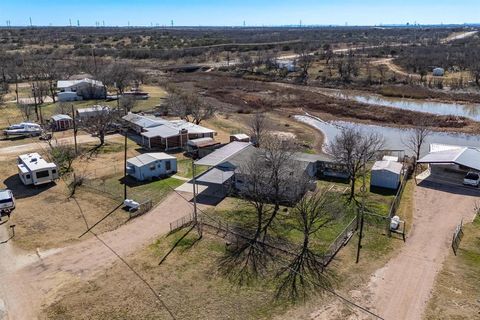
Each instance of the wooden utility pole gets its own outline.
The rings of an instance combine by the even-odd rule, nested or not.
[[[366,161],[365,156],[364,154],[363,163],[363,181],[361,189],[362,195],[362,201],[360,213],[360,227],[358,243],[357,250],[356,263],[360,262],[359,261],[360,255],[360,251],[362,247],[361,243],[363,236],[364,216],[365,207],[366,189],[366,176],[365,178],[366,172]]]
[[[199,237],[202,237],[202,229],[200,223],[199,224],[197,205],[197,195],[196,184],[196,180],[195,165],[193,157],[192,160],[192,173],[193,193],[194,213],[194,224],[197,228],[197,231],[199,235]]]
[[[74,141],[75,151],[75,155],[78,156],[78,152],[77,137],[77,132],[78,132],[76,120],[75,115],[74,105],[72,103],[71,107],[72,113],[73,124],[74,132]]]
[[[127,185],[126,181],[127,175],[127,143],[128,129],[125,128],[124,131],[124,137],[125,135],[124,142],[124,176],[123,180],[124,186],[124,200],[128,199],[127,198]]]

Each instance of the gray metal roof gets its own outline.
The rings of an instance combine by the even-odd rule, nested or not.
[[[158,153],[147,153],[139,155],[135,157],[129,158],[127,161],[127,163],[140,167],[144,166],[159,160],[165,160],[176,159],[176,157],[170,155],[162,152]]]
[[[54,115],[50,118],[53,119],[54,121],[65,120],[72,120],[72,118],[68,115],[60,114],[56,114],[58,115]]]
[[[473,169],[480,171],[480,150],[476,148],[466,147],[459,147],[435,152],[431,152],[419,160],[417,161],[420,163],[451,163],[456,164]]]
[[[245,142],[239,142],[235,141],[228,144],[223,147],[218,149],[210,154],[199,160],[194,163],[197,165],[216,166],[220,164],[249,146],[252,146],[251,143]]]
[[[96,86],[103,87],[103,83],[100,81],[90,79],[88,78],[84,78],[86,79],[76,80],[61,80],[57,82],[57,88],[67,88],[84,83]]]
[[[124,120],[132,123],[141,127],[142,128],[150,128],[159,126],[168,123],[168,120],[162,119],[164,118],[150,117],[144,116],[131,113],[130,113],[121,118]]]
[[[197,182],[201,183],[222,184],[229,180],[234,174],[234,171],[229,169],[221,168],[214,167],[207,171],[196,179]]]
[[[150,128],[148,128],[146,132],[141,133],[141,135],[146,137],[149,138],[157,137],[166,138],[173,137],[179,135],[179,130],[175,129],[172,128],[166,125],[161,125],[156,127]]]
[[[399,174],[401,173],[403,166],[401,163],[394,161],[383,160],[381,161],[376,161],[372,167],[372,171],[387,171]]]

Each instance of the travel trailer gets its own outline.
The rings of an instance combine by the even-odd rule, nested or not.
[[[20,155],[18,158],[18,166],[19,176],[23,184],[28,185],[35,185],[35,186],[44,184],[49,183],[59,178],[58,169],[56,164],[48,162],[44,159],[37,153],[29,153],[31,154]]]

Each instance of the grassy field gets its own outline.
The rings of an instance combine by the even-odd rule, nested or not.
[[[464,226],[464,237],[461,243],[456,257],[451,250],[440,273],[437,275],[436,282],[431,299],[427,307],[425,318],[429,320],[446,319],[476,319],[480,318],[480,218],[479,215],[473,223]]]

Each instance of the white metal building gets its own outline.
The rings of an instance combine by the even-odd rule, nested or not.
[[[49,183],[59,178],[58,171],[56,164],[48,162],[44,159],[37,153],[32,153],[19,156],[17,161],[18,165],[19,176],[22,182],[26,185],[39,185]]]
[[[372,168],[371,173],[370,186],[373,187],[383,188],[390,189],[397,189],[400,183],[403,167],[401,163],[395,161],[385,160],[375,162]]]
[[[177,161],[176,157],[169,155],[165,153],[145,153],[127,160],[127,174],[135,178],[136,180],[141,181],[150,180],[154,178],[160,178],[168,176],[177,173]]]
[[[424,163],[429,164],[431,169],[435,169],[436,166],[443,167],[447,165],[452,169],[462,171],[474,170],[480,172],[480,150],[476,148],[470,147],[459,146],[439,144],[430,144],[430,153],[418,160],[418,163]]]

